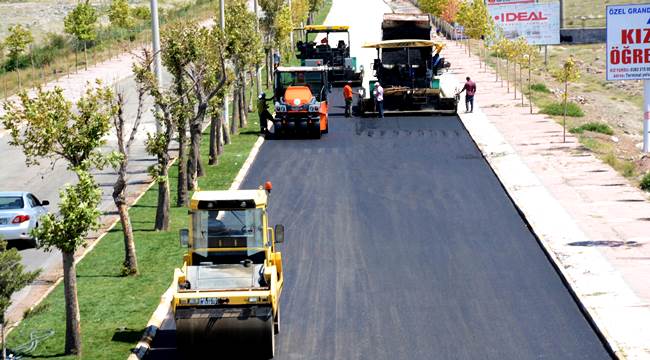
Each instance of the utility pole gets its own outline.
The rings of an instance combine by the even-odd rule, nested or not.
[[[221,0],[219,1],[220,11],[220,26],[221,30],[225,32],[225,0]],[[224,110],[223,114],[224,118],[224,122],[225,124],[229,124],[228,120],[229,110],[228,96],[226,94],[224,101],[224,107],[223,105]]]
[[[254,9],[256,20],[255,24],[257,36],[261,37],[259,26],[259,19],[258,4],[258,0],[254,0]],[[257,93],[258,97],[262,91],[261,78],[260,69],[259,65],[256,65],[256,77]]]
[[[151,13],[152,23],[152,46],[154,59],[154,73],[156,77],[158,87],[162,90],[163,83],[162,76],[161,52],[160,45],[159,20],[158,9],[158,5],[157,0],[150,0]],[[156,117],[156,128],[157,132],[161,132],[161,126],[160,122]],[[156,108],[156,112],[161,109]]]

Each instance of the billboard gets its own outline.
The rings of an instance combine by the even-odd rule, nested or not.
[[[509,39],[514,39],[523,36],[529,44],[536,45],[548,45],[560,43],[560,10],[559,3],[531,4],[521,3],[519,4],[505,4],[497,6],[489,6],[488,9],[495,22],[495,26],[503,31],[504,36]]]
[[[650,4],[639,4],[637,5],[610,5],[606,7],[607,36],[606,57],[607,61],[606,80],[633,80],[650,79]]]
[[[535,0],[487,0],[487,6],[496,5],[512,4],[527,3],[534,3],[537,1]]]

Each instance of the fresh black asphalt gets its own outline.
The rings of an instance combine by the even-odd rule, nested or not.
[[[266,140],[242,187],[255,188],[267,180],[273,181],[269,219],[286,226],[286,243],[281,246],[286,278],[282,301],[282,331],[277,338],[276,359],[608,359],[608,354],[457,117],[452,116],[343,119],[339,101],[333,100],[330,132],[320,140]],[[150,359],[176,358],[173,331],[161,331]],[[214,359],[224,359],[215,348]]]

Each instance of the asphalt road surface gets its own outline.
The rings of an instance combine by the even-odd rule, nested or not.
[[[334,104],[329,133],[320,140],[273,140],[265,142],[242,187],[251,189],[270,179],[275,186],[270,199],[270,220],[285,224],[287,241],[282,246],[286,280],[281,303],[282,331],[277,338],[276,359],[604,359],[611,358],[590,326],[457,117],[391,117],[383,120],[340,117],[340,104]],[[174,350],[174,330],[161,330],[148,359],[182,359]],[[226,358],[215,348],[214,359]]]

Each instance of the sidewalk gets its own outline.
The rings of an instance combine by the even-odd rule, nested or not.
[[[603,332],[620,356],[630,358],[650,358],[650,331],[648,321],[650,317],[650,204],[648,195],[631,185],[628,181],[581,146],[576,138],[567,133],[567,142],[562,143],[562,126],[533,107],[533,115],[529,113],[528,103],[522,108],[520,94],[517,99],[496,81],[494,72],[479,68],[478,57],[468,57],[463,48],[451,41],[443,40],[447,45],[443,53],[453,66],[445,76],[447,93],[461,87],[465,77],[470,76],[477,84],[476,107],[473,114],[461,114],[461,119],[507,189],[569,282],[573,290],[597,325]],[[489,135],[487,126],[494,127],[496,134]],[[464,112],[464,98],[458,108]],[[550,201],[546,202],[543,192],[549,194]],[[501,142],[493,141],[498,137]]]

